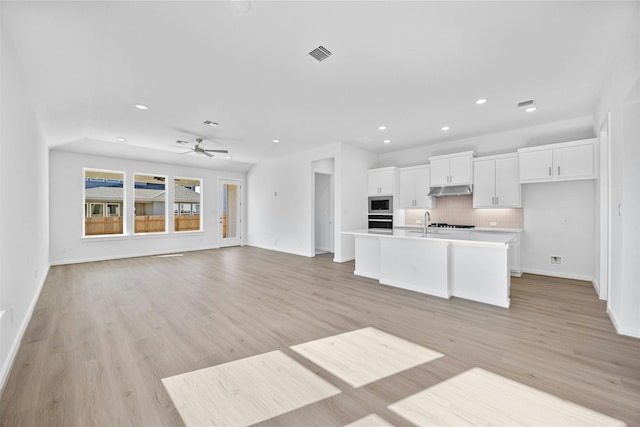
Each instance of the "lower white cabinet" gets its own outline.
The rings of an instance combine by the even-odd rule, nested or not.
[[[521,258],[520,237],[519,232],[509,243],[509,248],[508,252],[509,262],[510,271],[512,276],[520,277],[522,274]]]

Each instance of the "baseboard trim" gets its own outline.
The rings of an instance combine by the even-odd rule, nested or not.
[[[635,338],[640,338],[640,329],[632,329],[622,328],[612,312],[608,306],[606,311],[615,329],[618,334]]]
[[[78,259],[74,259],[54,261],[50,265],[54,266],[76,264],[92,262],[106,261],[113,260],[130,258],[145,257],[163,255],[178,253],[194,252],[198,251],[215,249],[219,249],[219,246],[205,246],[207,247],[184,249],[179,249],[164,251],[158,251],[130,254],[124,254],[112,255],[101,257],[95,257]]]
[[[339,258],[334,258],[333,261],[338,263],[342,263],[355,260],[355,256],[352,256],[348,257],[344,257],[337,259]]]
[[[25,333],[28,325],[32,317],[36,305],[49,273],[50,265],[47,265],[41,280],[21,325],[14,341],[11,346],[6,359],[0,371],[0,399],[4,392],[5,386],[10,374]]]
[[[315,250],[313,254],[311,254],[299,251],[287,250],[275,247],[268,246],[252,243],[248,243],[245,245],[261,249],[270,250],[278,252],[286,253],[294,255],[302,256],[307,257],[314,257],[315,255]]]
[[[557,272],[553,271],[541,270],[537,269],[523,268],[523,272],[526,273],[540,275],[555,277],[586,281],[592,282],[594,277],[585,275],[578,274]]]

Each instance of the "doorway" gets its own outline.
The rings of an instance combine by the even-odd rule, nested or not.
[[[221,179],[219,182],[219,191],[220,199],[218,204],[219,208],[218,216],[219,224],[219,247],[238,246],[242,244],[241,188],[241,181]]]
[[[314,174],[313,185],[314,192],[313,201],[313,217],[312,222],[314,231],[312,235],[312,252],[316,255],[327,253],[334,253],[334,205],[334,158],[312,162]]]

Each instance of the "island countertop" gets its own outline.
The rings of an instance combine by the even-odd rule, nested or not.
[[[413,239],[446,241],[464,244],[477,245],[505,245],[517,237],[517,233],[497,232],[477,231],[465,229],[464,230],[452,229],[427,229],[426,237],[421,229],[396,229],[390,230],[369,230],[365,229],[348,231],[343,231],[342,234],[361,236],[366,236],[384,238]]]

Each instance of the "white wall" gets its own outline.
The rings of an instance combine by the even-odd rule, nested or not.
[[[594,229],[594,204],[595,180],[585,180],[549,183],[522,184],[522,200],[524,208],[524,230],[522,234],[521,247],[522,266],[524,272],[591,281],[594,273],[593,264]],[[562,257],[562,265],[550,264],[550,255]]]
[[[223,178],[244,180],[243,174],[190,167],[86,155],[61,151],[51,151],[50,156],[50,260],[52,264],[60,264],[194,250],[218,248],[218,179]],[[83,168],[105,169],[125,172],[126,185],[131,187],[134,174],[168,175],[170,184],[174,177],[199,178],[203,179],[201,213],[203,221],[203,230],[199,232],[168,233],[148,235],[135,235],[95,237],[83,238]],[[133,198],[133,191],[126,191],[127,205],[126,209],[127,221],[131,226],[133,220],[132,206]],[[172,186],[168,184],[169,194],[172,195]]]
[[[379,157],[375,154],[347,144],[342,144],[340,157],[336,167],[340,174],[343,183],[340,189],[342,193],[338,196],[341,201],[339,222],[340,230],[347,230],[366,229],[368,225],[368,182],[367,171],[375,167]],[[339,241],[340,251],[340,257],[336,256],[337,261],[347,261],[355,258],[355,241],[354,236],[345,236]]]
[[[0,390],[7,378],[10,367],[48,271],[48,151],[39,128],[37,118],[29,104],[28,97],[20,77],[22,73],[15,67],[14,54],[2,38],[0,50],[1,65],[0,76],[0,243],[0,310],[7,310],[0,321]]]
[[[375,164],[377,156],[373,153],[345,144],[335,143],[301,153],[257,164],[249,171],[247,179],[248,195],[248,226],[247,243],[259,247],[307,256],[314,256],[315,250],[312,244],[315,227],[312,209],[314,194],[315,169],[314,162],[332,157],[335,161],[334,182],[335,206],[335,246],[334,259],[339,262],[352,259],[354,255],[353,244],[345,243],[351,236],[341,236],[340,231],[366,227],[366,171]]]
[[[611,278],[609,285],[608,311],[620,333],[640,338],[640,246],[640,201],[638,186],[640,182],[640,169],[637,164],[640,157],[640,146],[637,127],[640,122],[638,108],[634,106],[634,102],[640,102],[640,14],[640,4],[635,11],[633,19],[627,31],[623,42],[611,67],[611,73],[604,86],[597,107],[593,126],[597,130],[605,120],[607,112],[611,112],[610,140],[611,144],[610,175],[610,201],[609,212],[611,224],[610,270]]]

